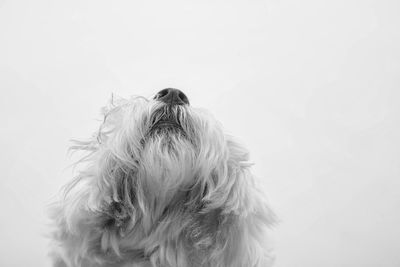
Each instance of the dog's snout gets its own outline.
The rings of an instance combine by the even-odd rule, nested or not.
[[[189,101],[186,95],[181,91],[177,89],[171,88],[167,88],[160,91],[155,95],[154,99],[161,101],[167,104],[174,105],[189,105]]]

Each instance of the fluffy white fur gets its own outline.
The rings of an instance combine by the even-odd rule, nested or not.
[[[60,267],[227,267],[270,267],[271,257],[265,235],[265,229],[272,225],[274,218],[249,170],[248,152],[223,131],[219,123],[206,111],[186,105],[167,106],[159,101],[146,99],[142,97],[134,97],[128,100],[121,98],[104,109],[104,120],[100,128],[89,141],[75,142],[74,149],[89,151],[82,160],[84,167],[76,178],[67,185],[64,196],[52,209],[52,217],[55,227],[52,237],[52,252],[53,266]],[[167,117],[181,125],[179,129],[168,127],[155,127],[157,121]]]

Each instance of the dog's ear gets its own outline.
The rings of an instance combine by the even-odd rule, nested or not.
[[[274,213],[269,207],[262,184],[254,176],[251,171],[251,167],[253,164],[249,162],[249,154],[247,149],[246,149],[231,137],[228,140],[229,157],[228,162],[228,174],[232,185],[230,188],[230,192],[227,198],[226,205],[232,211],[242,216],[246,216],[249,214],[254,214],[258,216],[261,221],[265,222],[266,225],[270,225],[274,224],[276,217]]]
[[[71,241],[73,236],[81,236],[81,243],[75,246],[80,247],[89,248],[96,247],[99,252],[93,251],[93,256],[99,257],[106,252],[111,256],[118,256],[121,250],[117,241],[134,228],[138,215],[137,201],[135,189],[136,189],[137,175],[133,157],[128,155],[128,151],[122,151],[121,154],[117,154],[118,151],[109,149],[104,143],[95,143],[94,140],[89,143],[77,143],[75,149],[86,150],[90,146],[90,153],[85,159],[86,167],[82,170],[77,178],[67,185],[64,200],[57,212],[61,219],[57,219],[60,228],[67,228],[66,233],[71,236]]]
[[[250,170],[251,165],[248,161],[248,152],[238,143],[229,138],[227,142],[228,152],[228,157],[225,167],[221,170],[214,170],[212,177],[208,182],[208,186],[212,189],[207,191],[203,199],[206,203],[205,210],[210,211],[218,209],[221,211],[218,220],[220,222],[219,229],[216,233],[220,249],[215,250],[212,257],[219,259],[223,258],[225,266],[268,266],[261,263],[270,260],[269,252],[265,252],[266,243],[266,228],[272,226],[275,221],[275,215],[269,207],[262,191],[253,176]]]
[[[136,194],[137,182],[138,153],[140,145],[137,135],[135,123],[131,116],[133,111],[124,99],[113,97],[108,106],[103,108],[104,119],[97,132],[88,141],[75,141],[71,149],[87,154],[77,163],[82,163],[83,167],[77,178],[66,186],[66,197],[63,206],[66,225],[73,232],[80,232],[82,221],[93,226],[91,236],[101,237],[101,246],[103,250],[110,248],[117,252],[115,239],[131,230],[137,221],[139,211]]]
[[[204,192],[203,200],[209,209],[219,208],[223,207],[223,211],[226,213],[233,213],[245,215],[249,212],[253,212],[256,207],[265,202],[261,200],[263,194],[258,191],[256,183],[250,171],[252,165],[249,161],[249,153],[242,145],[235,141],[232,137],[228,136],[226,142],[226,158],[220,164],[216,164],[217,168],[210,171],[209,178],[205,180]]]
[[[137,199],[136,195],[137,181],[137,171],[135,165],[130,163],[126,158],[121,158],[121,155],[117,155],[111,151],[106,151],[101,157],[101,164],[99,164],[97,176],[97,186],[101,192],[96,197],[95,203],[101,203],[100,206],[99,211],[102,215],[102,220],[105,228],[118,228],[118,231],[126,231],[133,227],[133,223],[136,221],[137,209]],[[133,157],[130,161],[134,161]]]

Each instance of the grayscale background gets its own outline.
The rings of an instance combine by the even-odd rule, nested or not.
[[[132,1],[74,0],[65,1],[41,0],[0,0],[0,161],[0,267],[48,267],[46,234],[48,230],[45,210],[60,188],[72,176],[71,159],[66,155],[70,138],[88,138],[100,122],[99,108],[106,104],[112,93],[125,97],[135,94],[150,97],[159,90],[168,87],[179,88],[187,94],[193,106],[207,107],[222,123],[228,132],[238,137],[250,150],[254,174],[261,179],[266,188],[268,198],[282,222],[272,233],[277,256],[276,267],[391,267],[400,266],[400,4],[397,0],[337,0],[333,1],[299,0]]]

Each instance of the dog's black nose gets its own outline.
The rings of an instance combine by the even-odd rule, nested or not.
[[[185,104],[189,105],[189,101],[186,95],[181,91],[177,89],[171,88],[167,88],[160,91],[155,95],[154,99],[157,100],[161,101],[167,104],[174,105],[185,105]]]

